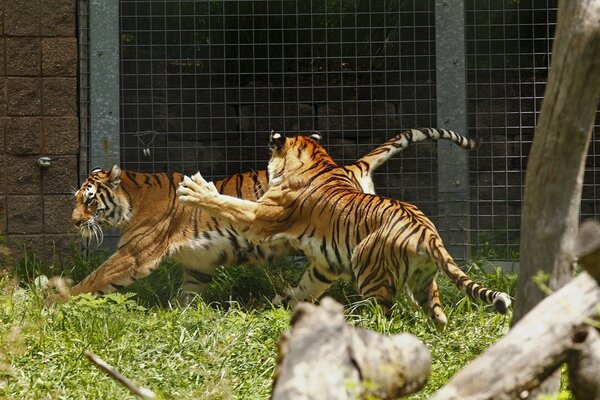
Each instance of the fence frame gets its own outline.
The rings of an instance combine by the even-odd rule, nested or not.
[[[120,136],[119,77],[120,73],[119,62],[119,0],[92,0],[89,5],[89,63],[90,81],[90,129],[89,168],[97,167],[108,168],[120,162]]]
[[[437,123],[440,128],[452,129],[467,134],[467,101],[465,41],[465,5],[463,1],[435,0],[436,61]],[[450,253],[458,260],[465,260],[470,256],[469,223],[469,198],[468,153],[449,142],[441,141],[437,144],[438,172],[438,218],[437,227]]]

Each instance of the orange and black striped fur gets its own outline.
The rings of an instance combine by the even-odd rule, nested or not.
[[[207,183],[199,173],[190,178],[185,177],[178,190],[180,203],[204,210],[212,216],[224,218],[256,243],[284,239],[306,254],[311,265],[297,287],[285,294],[293,302],[321,295],[331,282],[344,275],[354,275],[359,292],[364,296],[373,297],[387,310],[391,307],[396,291],[406,288],[411,296],[426,312],[438,328],[443,328],[448,320],[442,310],[435,275],[440,269],[462,290],[470,297],[494,304],[499,312],[506,313],[511,301],[507,294],[485,288],[471,280],[456,264],[446,250],[432,222],[414,205],[394,199],[358,191],[353,178],[346,168],[338,166],[314,137],[298,136],[286,139],[278,133],[272,132],[270,141],[272,153],[268,166],[271,187],[256,203],[219,194],[212,183]],[[404,137],[410,142],[411,130]]]
[[[71,294],[91,292],[102,294],[112,292],[148,275],[167,257],[179,263],[184,269],[183,300],[187,301],[190,293],[202,293],[207,289],[216,268],[221,265],[236,264],[265,264],[278,257],[290,254],[295,251],[286,240],[273,240],[256,245],[252,243],[234,226],[210,216],[198,209],[183,207],[177,200],[175,191],[183,175],[161,173],[151,174],[123,171],[116,166],[109,170],[94,169],[76,193],[76,205],[72,215],[72,221],[80,230],[82,236],[96,242],[101,240],[102,226],[118,227],[122,235],[117,251],[95,271],[71,289]],[[343,170],[357,190],[374,193],[371,173],[389,158],[412,143],[428,139],[447,139],[466,149],[472,148],[477,144],[451,131],[430,129],[420,129],[399,135],[380,146]],[[256,202],[268,188],[266,171],[240,173],[216,182],[216,188],[220,193]]]

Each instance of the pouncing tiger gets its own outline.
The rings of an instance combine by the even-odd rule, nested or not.
[[[256,202],[220,194],[211,182],[206,182],[199,172],[191,178],[185,176],[177,191],[180,202],[191,208],[199,208],[230,223],[252,241],[262,243],[284,239],[307,256],[310,264],[298,286],[285,293],[286,300],[293,304],[297,301],[319,297],[330,284],[341,276],[353,276],[360,294],[377,300],[384,310],[389,311],[397,291],[405,287],[410,296],[429,316],[437,329],[443,329],[448,320],[442,309],[435,277],[438,270],[443,271],[457,287],[471,297],[494,305],[498,312],[506,313],[511,303],[510,297],[505,293],[488,289],[473,281],[458,267],[444,246],[434,225],[416,206],[402,201],[357,190],[353,177],[345,167],[338,166],[314,137],[300,136],[286,138],[273,131],[270,136],[271,157],[268,166],[270,186],[263,196]]]
[[[72,221],[83,237],[96,242],[101,241],[102,226],[117,227],[122,235],[117,249],[103,264],[70,290],[71,295],[90,292],[103,295],[124,287],[152,273],[164,259],[169,258],[183,266],[183,284],[180,299],[185,304],[197,293],[204,293],[211,282],[215,269],[222,265],[237,264],[260,265],[295,252],[286,240],[273,240],[256,245],[251,242],[233,225],[208,215],[197,208],[184,207],[177,201],[176,190],[183,175],[160,173],[148,174],[122,170],[116,165],[109,170],[94,169],[75,194],[76,204],[72,214]],[[430,139],[447,139],[466,149],[474,148],[479,143],[449,130],[425,129],[414,129],[399,134],[343,169],[355,190],[375,193],[371,174],[388,159],[412,143]],[[263,171],[240,173],[216,182],[215,187],[220,193],[256,202],[268,188],[267,172]],[[281,178],[273,173],[272,179],[276,182]],[[309,267],[310,274],[317,270]]]

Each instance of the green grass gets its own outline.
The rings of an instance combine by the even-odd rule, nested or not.
[[[101,298],[81,296],[66,304],[46,305],[40,291],[26,282],[43,269],[30,259],[19,264],[16,270],[23,274],[20,283],[5,276],[0,282],[0,398],[28,399],[47,398],[103,399],[132,398],[124,389],[89,363],[83,354],[86,349],[92,351],[139,384],[156,392],[163,398],[236,399],[269,399],[278,338],[289,326],[291,313],[288,309],[272,307],[268,300],[288,282],[297,281],[303,270],[283,263],[265,268],[228,267],[219,271],[208,294],[188,308],[182,308],[169,301],[175,297],[181,278],[179,267],[166,263],[152,276],[129,288],[134,293],[120,293]],[[424,341],[432,352],[433,364],[431,378],[424,389],[409,399],[425,399],[461,368],[504,334],[508,328],[509,318],[494,313],[490,306],[482,306],[469,301],[444,278],[440,276],[441,295],[449,322],[446,332],[439,334],[428,324],[425,316],[400,297],[391,318],[385,318],[372,302],[361,300],[356,294],[351,283],[338,283],[327,293],[346,304],[346,319],[354,325],[386,333],[411,332]],[[473,265],[469,274],[486,285],[513,293],[516,279],[514,275],[486,274]],[[98,259],[91,262],[78,260],[77,268],[66,271],[73,276],[83,276],[98,265]]]

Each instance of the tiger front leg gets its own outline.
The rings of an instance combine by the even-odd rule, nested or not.
[[[91,293],[101,295],[107,294],[128,286],[137,280],[144,278],[149,275],[158,267],[166,252],[164,249],[157,249],[153,252],[139,252],[132,253],[124,249],[120,249],[108,259],[99,267],[76,285],[69,289],[69,294],[73,296],[85,293]]]
[[[220,194],[212,182],[207,182],[199,172],[191,177],[185,176],[177,191],[180,202],[185,205],[199,208],[206,212],[211,216],[224,219],[233,224],[245,228],[254,222],[259,204],[250,201],[241,199],[234,197]]]

